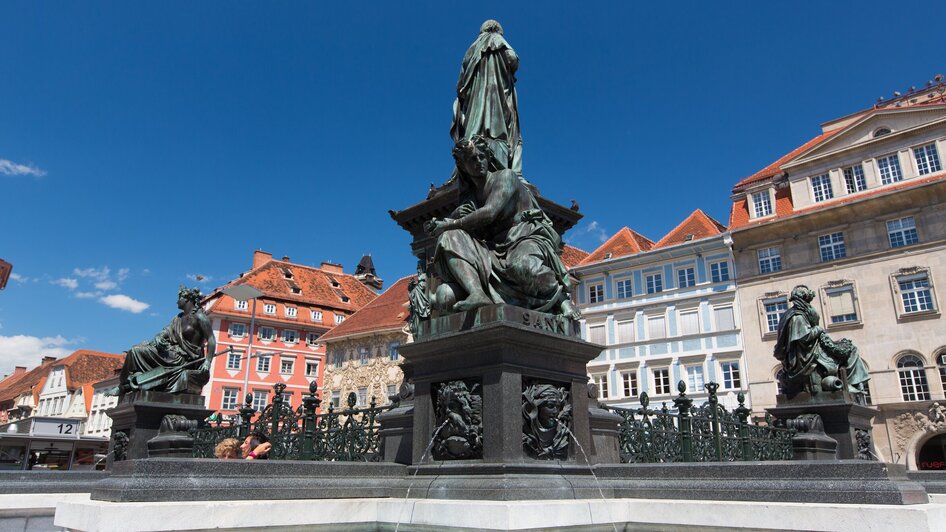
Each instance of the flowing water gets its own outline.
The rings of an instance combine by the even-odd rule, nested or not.
[[[449,417],[439,426],[435,429],[427,446],[418,464],[419,466],[425,463],[426,458],[430,452],[438,434],[445,426],[449,421]],[[405,502],[409,502],[409,495],[412,487],[416,479],[416,477],[419,471],[419,467],[418,467],[413,474],[404,498]],[[399,527],[403,513],[403,511],[399,514],[397,524],[396,522],[395,532],[398,532]]]
[[[570,429],[563,423],[559,422],[559,424],[570,436],[572,440],[576,445],[584,458],[598,490],[608,516],[609,525],[611,524],[615,532],[619,532],[610,511],[610,506],[604,494],[599,480],[596,475],[588,457],[580,443]],[[591,508],[589,504],[589,511],[591,514]]]

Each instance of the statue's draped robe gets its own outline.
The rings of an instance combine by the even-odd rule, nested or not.
[[[798,298],[792,298],[793,306],[781,316],[778,328],[778,336],[774,352],[776,358],[782,361],[789,382],[807,382],[811,374],[818,371],[819,366],[829,374],[837,375],[841,363],[845,368],[849,387],[856,389],[869,380],[869,375],[856,349],[852,347],[851,351],[841,354],[836,350],[832,352],[835,345],[833,341],[822,338],[823,331],[814,329],[819,325],[820,317],[810,304]]]
[[[512,186],[516,187],[513,203],[525,199],[530,208],[509,214],[511,220],[500,220],[471,233],[461,230],[445,231],[438,240],[434,261],[438,275],[446,282],[460,284],[452,276],[448,263],[452,259],[458,259],[471,264],[478,274],[481,287],[495,304],[505,303],[543,312],[553,312],[570,291],[570,279],[558,253],[561,245],[561,238],[525,183],[516,178]],[[531,261],[534,266],[524,272],[523,263]]]
[[[156,388],[160,391],[175,393],[188,391],[189,385],[192,389],[204,385],[209,379],[209,373],[201,371],[192,363],[187,369],[184,365],[204,357],[204,346],[190,342],[183,334],[184,316],[180,314],[172,319],[171,323],[152,339],[137,345],[127,351],[121,377],[122,382],[128,382],[129,377],[159,368],[167,368],[167,372],[162,379],[162,384]]]
[[[518,57],[500,33],[486,31],[481,33],[467,51],[463,60],[457,88],[457,98],[454,103],[454,118],[451,127],[451,135],[455,143],[462,138],[470,139],[478,134],[485,137],[500,169],[513,169],[518,176],[522,177],[521,152],[521,139],[515,83],[515,73],[518,67]]]

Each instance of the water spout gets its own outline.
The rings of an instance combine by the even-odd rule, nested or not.
[[[448,417],[443,423],[434,430],[430,440],[419,462],[419,466],[423,464],[431,450],[435,440],[440,431],[449,423],[450,419]],[[405,502],[409,501],[409,495],[420,468],[416,468],[414,472],[405,495]],[[395,532],[398,532],[403,511],[399,514],[397,524],[396,522]]]
[[[619,532],[610,511],[610,507],[601,487],[600,482],[596,475],[588,457],[583,448],[571,430],[564,424],[559,421],[558,424],[567,432],[578,448],[584,458],[598,490],[608,516],[609,525],[611,523],[614,532]],[[593,519],[591,506],[589,504],[589,516]]]

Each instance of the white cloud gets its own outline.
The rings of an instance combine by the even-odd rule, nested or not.
[[[24,175],[31,175],[37,177],[45,176],[47,172],[31,164],[24,164],[16,163],[12,161],[4,159],[0,159],[0,174],[13,176]]]
[[[0,352],[3,356],[3,366],[0,366],[0,375],[12,372],[13,366],[25,366],[29,368],[38,366],[44,356],[62,357],[71,353],[73,349],[66,347],[77,342],[73,340],[69,340],[59,335],[52,337],[38,337],[21,335],[13,336],[0,336]]]
[[[129,275],[130,269],[128,268],[120,268],[117,273],[116,276],[119,283],[120,283],[127,279],[128,275]]]
[[[71,278],[60,278],[50,282],[57,285],[61,286],[70,290],[75,290],[78,286],[78,280]]]
[[[13,271],[10,275],[10,279],[11,279],[19,283],[25,283],[31,281],[32,279],[28,277],[26,277],[14,272]]]
[[[84,269],[74,268],[73,273],[80,277],[87,278],[91,278],[98,281],[104,281],[109,279],[111,270],[106,266],[99,269],[90,267]]]
[[[74,297],[81,299],[92,299],[97,297],[101,295],[101,292],[76,292]]]
[[[115,288],[119,285],[113,281],[107,281],[101,281],[94,284],[95,288],[102,290],[110,290]]]
[[[205,284],[211,282],[213,278],[211,276],[200,274],[191,274],[186,274],[186,278],[194,282],[203,283]]]
[[[597,246],[607,241],[610,235],[597,221],[591,221],[586,225],[581,224],[571,231],[568,238],[566,238],[566,242],[570,244],[582,241],[587,237],[593,238],[598,241]]]
[[[112,294],[99,299],[100,302],[110,307],[138,314],[150,307],[149,304],[136,300],[124,294]]]

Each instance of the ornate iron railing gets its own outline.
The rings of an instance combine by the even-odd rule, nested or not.
[[[750,410],[745,406],[745,395],[741,392],[737,395],[738,407],[729,412],[718,402],[718,383],[709,383],[704,386],[709,394],[708,401],[697,407],[693,407],[693,400],[686,395],[686,383],[681,380],[678,384],[679,395],[673,401],[677,412],[672,412],[665,402],[660,409],[649,409],[649,398],[645,391],[640,397],[641,408],[604,407],[620,415],[619,436],[621,461],[626,463],[685,462],[788,460],[792,459],[792,438],[794,430],[767,425],[750,424],[749,419]]]
[[[225,438],[232,437],[242,440],[252,433],[264,434],[272,444],[269,459],[290,459],[344,461],[380,461],[380,449],[379,426],[376,416],[398,405],[377,406],[374,397],[367,408],[356,408],[357,398],[355,393],[348,394],[345,408],[337,411],[331,403],[325,413],[318,413],[321,400],[317,395],[317,384],[312,382],[301,406],[294,410],[283,399],[284,383],[275,383],[272,401],[258,415],[252,404],[253,396],[248,393],[245,399],[246,403],[240,410],[238,419],[225,424],[218,415],[216,422],[191,430],[194,441],[194,458],[213,458],[215,446]]]

